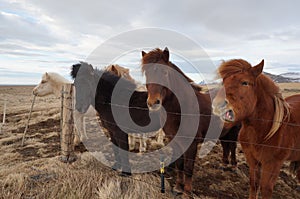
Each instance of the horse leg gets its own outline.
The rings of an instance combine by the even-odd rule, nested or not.
[[[139,143],[140,141],[139,148],[139,152],[146,152],[147,145],[146,141],[146,137],[144,137],[141,133],[139,136]]]
[[[135,137],[132,135],[128,135],[128,139],[129,151],[133,151],[135,148]]]
[[[186,152],[184,154],[184,173],[185,177],[184,182],[184,193],[183,198],[193,198],[192,195],[192,178],[194,166],[196,156],[197,152],[197,147],[198,143],[194,141],[190,146]]]
[[[164,138],[165,134],[163,130],[164,129],[159,129],[157,138],[157,142],[162,146],[164,146]]]
[[[281,166],[283,162],[271,162],[273,163],[268,163],[262,164],[260,186],[262,199],[270,199],[272,196],[273,189],[276,181],[279,175]]]
[[[237,166],[236,153],[237,143],[233,141],[229,143],[230,147],[231,159],[231,164],[234,168],[235,167]]]
[[[112,169],[117,170],[121,169],[121,163],[119,151],[118,143],[115,137],[116,136],[110,136],[111,138],[111,140],[113,144],[113,150],[115,158],[115,162],[112,167]],[[111,132],[110,135],[112,135]]]
[[[183,193],[184,189],[184,160],[182,155],[180,158],[176,160],[175,165],[177,173],[176,179],[176,183],[174,188],[173,191],[177,193]]]
[[[229,143],[227,141],[221,140],[221,145],[223,149],[223,156],[222,161],[223,159],[223,163],[226,167],[229,163],[228,157],[229,155],[229,149],[230,151],[229,147]]]
[[[123,150],[119,150],[119,154],[121,162],[122,171],[122,175],[129,176],[127,175],[131,175],[131,169],[128,156],[129,149],[128,140],[128,134],[124,132],[120,131],[119,130],[117,137],[118,135],[118,146]]]
[[[249,166],[250,180],[250,190],[249,199],[256,199],[258,195],[258,191],[259,185],[260,176],[261,164],[250,154],[252,153],[247,153],[247,151],[245,148],[244,150],[247,162]]]

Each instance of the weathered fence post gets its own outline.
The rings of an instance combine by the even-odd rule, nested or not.
[[[29,124],[31,117],[31,115],[33,110],[34,102],[35,104],[36,95],[34,95],[33,98],[30,110],[28,117],[28,118],[25,129],[23,133],[22,141],[21,146],[23,147],[24,145],[26,133],[28,129]]]
[[[72,84],[65,84],[64,87],[63,91],[64,95],[63,102],[63,116],[61,142],[61,161],[66,163],[70,163],[76,160],[76,156],[74,152],[74,143],[73,116],[73,110],[72,99],[73,93]]]
[[[0,122],[0,135],[2,132],[2,128],[5,124],[5,121],[6,117],[5,119],[6,115],[6,107],[7,101],[5,98],[4,103],[3,114],[3,118],[2,125]]]

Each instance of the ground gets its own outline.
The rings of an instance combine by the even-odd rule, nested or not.
[[[0,142],[0,198],[125,198],[180,198],[173,195],[170,188],[174,180],[171,172],[166,175],[166,193],[160,193],[160,178],[158,170],[144,174],[135,174],[131,177],[121,177],[118,172],[114,171],[100,162],[82,145],[74,149],[78,159],[73,164],[66,164],[59,161],[60,153],[60,100],[53,96],[36,99],[29,127],[25,136],[25,145],[21,146],[22,137],[28,119],[28,115],[32,101],[32,86],[0,86],[0,122],[2,123],[4,106],[6,102],[6,114],[5,125],[1,123]],[[249,182],[248,173],[248,167],[245,161],[243,153],[239,145],[237,150],[238,166],[237,170],[224,169],[221,161],[222,153],[221,145],[217,144],[205,158],[197,158],[194,171],[193,184],[194,198],[247,198]],[[288,171],[288,164],[284,164],[274,189],[273,198],[300,198],[300,192],[296,190],[297,181]],[[299,93],[300,84],[293,83],[291,84],[281,84],[284,96]]]

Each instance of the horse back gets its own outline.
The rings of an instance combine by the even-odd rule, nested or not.
[[[284,142],[288,148],[292,147],[293,149],[291,154],[289,158],[291,160],[300,160],[300,151],[299,153],[300,147],[300,94],[296,95],[293,95],[286,98],[285,99],[289,106],[289,110],[290,114],[288,118],[283,122],[282,128],[280,128],[281,133],[284,135]]]
[[[291,117],[292,117],[297,121],[300,123],[300,94],[296,94],[298,95],[293,95],[286,98],[285,99],[288,104],[289,104]]]

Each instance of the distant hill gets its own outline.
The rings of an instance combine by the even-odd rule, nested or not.
[[[264,74],[268,76],[274,81],[278,83],[287,83],[296,82],[300,82],[300,72],[293,72],[285,73],[278,75],[272,74],[267,72],[263,72]],[[221,82],[221,79],[217,79],[219,80],[213,80],[206,82],[203,80],[197,83],[200,85],[211,84],[217,84]]]
[[[279,75],[275,75],[270,73],[264,72],[264,74],[268,76],[274,81],[278,83],[283,83],[296,82],[300,82],[300,73],[292,72],[286,73]]]

